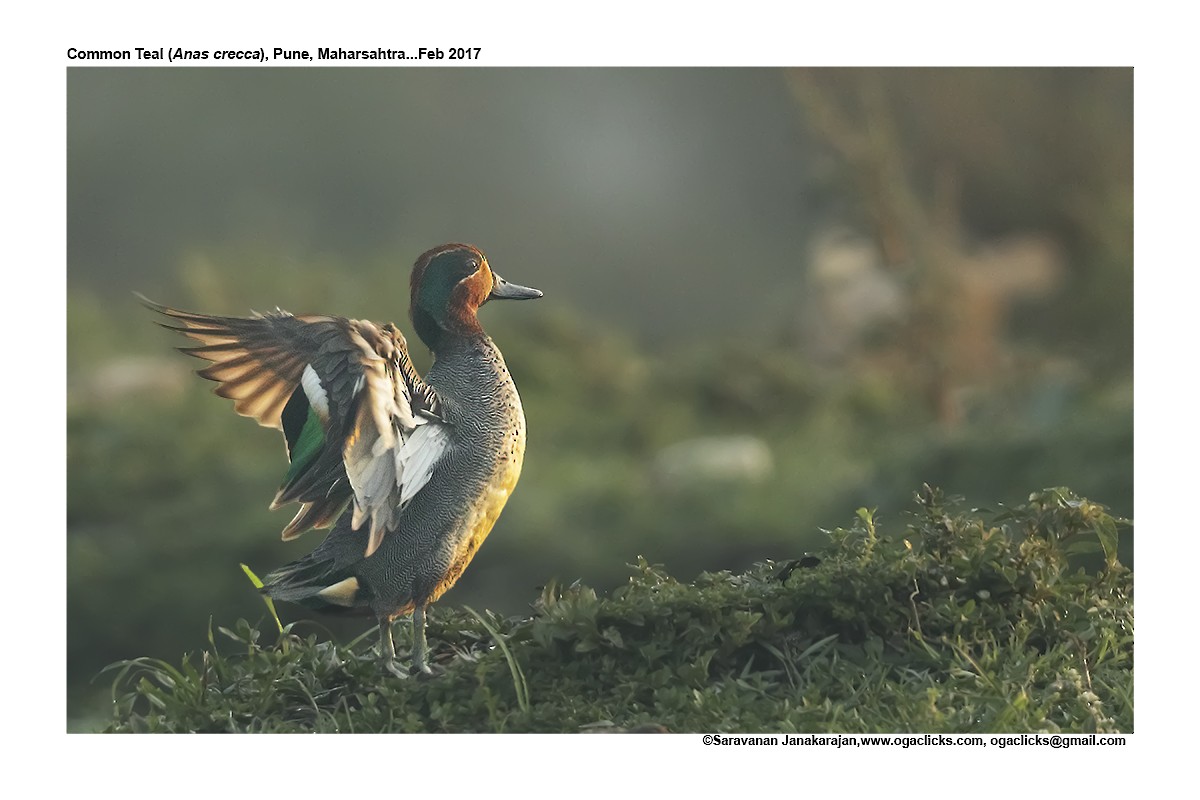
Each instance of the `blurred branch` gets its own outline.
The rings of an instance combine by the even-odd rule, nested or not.
[[[919,181],[910,166],[920,147],[903,130],[895,96],[910,104],[911,73],[875,70],[798,70],[787,72],[787,83],[812,127],[842,160],[870,221],[887,269],[906,273],[908,317],[892,343],[892,367],[898,379],[926,397],[935,416],[947,426],[961,422],[963,389],[1002,382],[1005,362],[1003,335],[1010,307],[1017,298],[1052,287],[1057,267],[1052,244],[1028,238],[994,247],[969,249],[962,227],[961,179],[953,161],[934,149],[931,180]],[[916,75],[917,82],[927,80],[924,73]]]

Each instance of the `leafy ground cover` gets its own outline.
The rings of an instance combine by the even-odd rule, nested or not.
[[[428,632],[440,674],[403,680],[382,674],[376,658],[374,629],[343,645],[268,615],[258,627],[240,619],[233,628],[209,629],[209,647],[175,665],[154,658],[114,663],[112,731],[565,732],[612,730],[835,732],[911,731],[1128,732],[1133,730],[1133,634],[1132,573],[1115,559],[1119,521],[1100,506],[1060,488],[1036,492],[1022,505],[997,513],[969,510],[926,486],[916,494],[918,509],[904,525],[886,526],[862,508],[851,526],[830,531],[827,549],[786,562],[762,563],[742,574],[712,571],[683,584],[641,559],[628,583],[605,598],[583,585],[546,585],[527,616],[514,617],[437,607]],[[1093,570],[1078,566],[1080,557],[1098,562]]]

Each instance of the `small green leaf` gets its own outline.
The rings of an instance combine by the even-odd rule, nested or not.
[[[240,565],[242,569],[256,589],[262,589],[264,585],[255,573],[246,564],[242,563]]]
[[[528,685],[522,669],[500,633],[479,613],[469,606],[463,606],[464,610],[470,614],[486,629],[500,649],[508,665],[512,678],[519,708],[524,712],[529,713],[530,705]]]
[[[267,607],[278,628],[279,633],[283,633],[284,627],[276,611],[272,598],[264,594],[262,596]],[[261,591],[264,585],[255,573],[247,565],[241,562],[240,566],[255,588]]]
[[[1096,535],[1105,554],[1107,565],[1111,568],[1117,564],[1117,551],[1118,535],[1116,523],[1112,517],[1107,514],[1099,514],[1092,521],[1092,530]]]
[[[839,634],[832,634],[821,639],[811,645],[802,652],[796,659],[797,662],[802,661],[816,654],[825,649],[832,643],[839,638]]]
[[[1073,540],[1066,546],[1065,551],[1070,555],[1088,555],[1104,551],[1101,544],[1095,541],[1085,540]]]

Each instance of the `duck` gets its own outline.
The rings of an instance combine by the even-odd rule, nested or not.
[[[542,291],[508,282],[492,270],[486,256],[472,244],[450,243],[430,249],[417,258],[410,275],[410,317],[413,329],[434,359],[423,377],[411,362],[406,338],[395,325],[326,315],[294,315],[281,309],[248,317],[215,316],[179,310],[139,297],[144,304],[167,319],[158,323],[199,343],[177,349],[210,363],[196,374],[217,383],[215,394],[233,401],[235,412],[282,432],[290,465],[269,507],[300,506],[281,534],[285,542],[317,528],[330,530],[314,551],[265,575],[261,590],[270,597],[324,612],[376,616],[382,666],[397,677],[411,674],[398,667],[391,629],[395,620],[411,614],[412,670],[431,674],[425,630],[427,609],[455,584],[485,540],[518,483],[525,453],[526,421],[519,394],[499,348],[485,332],[476,314],[488,301],[538,299]]]

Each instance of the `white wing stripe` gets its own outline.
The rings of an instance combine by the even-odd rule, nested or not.
[[[449,427],[444,424],[431,422],[426,424],[418,425],[398,451],[396,455],[396,470],[397,480],[401,490],[399,506],[403,506],[428,483],[434,469],[448,448],[449,444]]]
[[[414,417],[411,384],[396,348],[403,348],[403,340],[389,340],[368,323],[356,322],[350,338],[363,353],[359,363],[363,369],[354,388],[356,415],[353,434],[347,441],[343,454],[347,475],[354,492],[353,529],[357,530],[369,520],[370,532],[365,556],[370,557],[388,532],[397,526],[401,509],[428,483],[436,466],[447,451],[450,441],[449,426],[439,418]]]
[[[307,364],[301,376],[301,383],[310,406],[317,410],[318,414],[323,420],[327,420],[329,416],[329,409],[328,396],[321,383],[320,379],[311,364]]]

